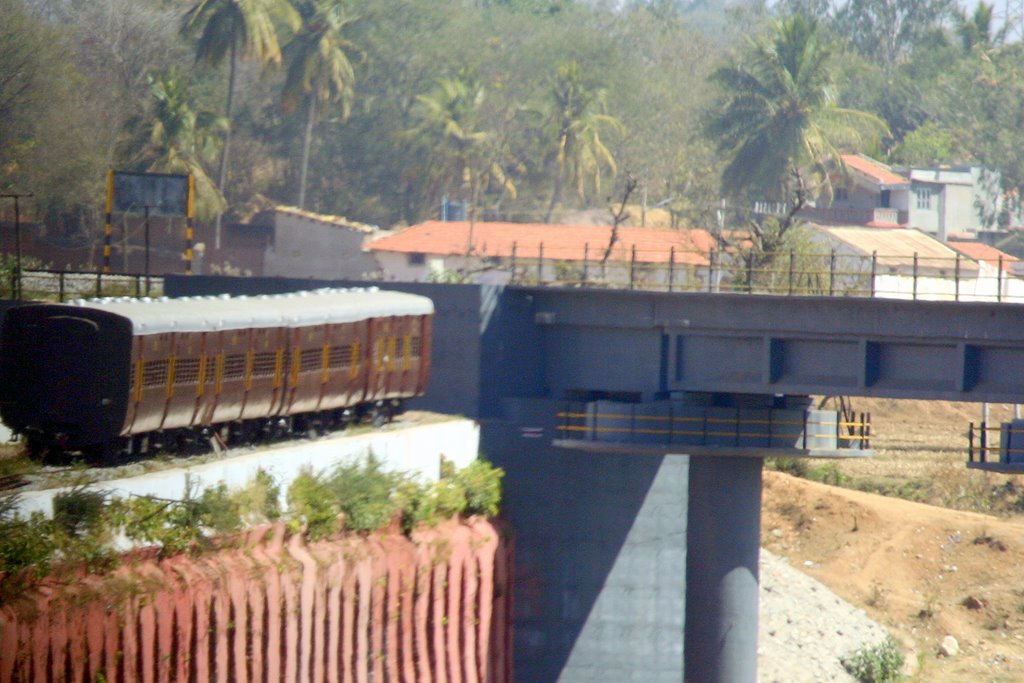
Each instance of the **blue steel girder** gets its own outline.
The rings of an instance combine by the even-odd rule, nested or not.
[[[963,401],[1024,403],[1024,307],[1013,304],[935,302],[856,298],[797,297],[539,288],[510,288],[510,294],[531,298],[535,322],[546,333],[547,383],[554,391],[585,388],[658,392],[704,392],[745,394],[840,395]],[[606,386],[592,386],[599,375]]]

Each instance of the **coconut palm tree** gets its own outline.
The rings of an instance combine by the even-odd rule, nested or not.
[[[735,244],[721,231],[716,235],[723,245],[736,248],[749,273],[770,274],[775,259],[791,242],[794,227],[800,224],[798,213],[811,198],[820,195],[831,196],[830,168],[843,169],[840,148],[854,149],[887,133],[885,122],[871,114],[839,107],[828,61],[829,55],[815,22],[798,15],[778,21],[769,35],[751,40],[747,50],[735,64],[718,69],[711,78],[725,89],[722,107],[708,121],[708,131],[726,162],[721,179],[723,193],[738,200],[765,199],[786,203],[787,209],[781,217],[748,220],[746,238]]]
[[[585,197],[587,180],[593,180],[595,191],[600,191],[603,168],[607,168],[614,174],[616,170],[615,160],[601,136],[606,131],[621,134],[626,129],[618,119],[606,113],[606,92],[602,89],[590,89],[584,84],[579,62],[572,61],[559,66],[551,95],[547,119],[555,141],[554,154],[555,174],[554,185],[545,220],[549,222],[553,211],[560,200],[564,185],[567,181],[573,183],[581,202]]]
[[[302,28],[285,47],[284,52],[287,74],[282,97],[282,105],[286,112],[294,111],[303,101],[307,107],[304,132],[297,201],[298,208],[305,208],[307,176],[311,143],[315,123],[329,105],[337,103],[339,116],[343,120],[348,117],[354,95],[355,74],[348,54],[359,50],[343,36],[343,30],[356,19],[346,14],[342,5],[335,0],[312,0],[299,8],[303,18]]]
[[[186,81],[171,67],[168,71],[148,78],[153,107],[153,119],[144,153],[148,171],[187,174],[192,175],[195,181],[197,214],[202,219],[209,219],[223,211],[226,205],[223,197],[206,170],[206,165],[214,161],[220,148],[220,137],[227,125],[223,117],[214,113],[194,110]]]
[[[229,63],[229,79],[226,97],[225,116],[229,126],[225,129],[220,164],[218,186],[224,195],[229,161],[230,131],[236,82],[238,56],[257,58],[265,65],[281,63],[281,53],[278,31],[280,25],[298,29],[299,15],[288,0],[199,0],[184,15],[180,31],[187,36],[198,36],[196,46],[196,59],[212,65],[220,64],[227,56]],[[220,213],[216,218],[215,247],[220,248]]]
[[[841,165],[840,147],[853,148],[881,138],[888,131],[885,123],[873,114],[839,107],[828,61],[829,52],[822,40],[816,23],[796,15],[776,23],[770,35],[751,41],[745,54],[734,64],[718,69],[711,78],[724,88],[724,103],[708,122],[708,130],[727,162],[721,177],[725,194],[736,196],[753,193],[763,198],[804,203],[808,192],[829,191],[828,163]]]
[[[1005,41],[1008,27],[1006,24],[1000,31],[993,33],[994,6],[980,1],[971,16],[959,9],[954,15],[955,29],[962,42],[964,52],[969,54],[973,51],[978,50],[985,54]]]
[[[476,209],[481,193],[493,182],[499,184],[504,191],[514,196],[517,189],[500,162],[502,154],[493,132],[481,129],[481,110],[486,97],[486,90],[476,77],[463,69],[453,78],[441,78],[431,92],[417,96],[412,113],[418,123],[412,128],[403,132],[403,136],[413,140],[415,144],[435,150],[433,167],[435,180],[441,188],[452,190],[467,203],[471,228],[475,219]]]

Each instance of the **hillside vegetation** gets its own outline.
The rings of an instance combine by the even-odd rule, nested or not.
[[[1024,62],[1019,29],[983,3],[964,15],[948,0],[907,3],[861,0],[829,4],[654,0],[626,2],[555,0],[274,0],[252,4],[219,0],[0,0],[0,192],[33,192],[23,203],[24,217],[45,222],[49,236],[71,243],[94,243],[102,235],[106,169],[191,173],[197,178],[199,234],[209,239],[217,215],[243,220],[269,203],[285,203],[388,227],[436,216],[445,198],[479,218],[555,222],[569,210],[606,207],[629,192],[632,202],[667,208],[675,225],[715,226],[725,196],[732,225],[750,222],[742,208],[752,196],[794,202],[804,193],[823,192],[820,164],[841,152],[865,152],[885,161],[918,164],[977,162],[1001,174],[991,179],[1013,199],[1024,182],[1024,129],[1015,118],[1024,107]],[[756,132],[746,127],[742,84],[750,76],[765,86],[763,107],[792,106],[800,129]],[[736,177],[751,153],[773,177]],[[0,208],[11,219],[9,199]],[[992,226],[1008,216],[990,215]]]

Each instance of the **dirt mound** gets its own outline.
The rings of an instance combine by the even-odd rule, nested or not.
[[[953,510],[831,486],[775,472],[765,472],[762,536],[765,547],[789,560],[854,605],[863,607],[872,618],[889,628],[909,653],[908,657],[922,681],[959,682],[974,677],[987,681],[1024,681],[1024,521]],[[952,658],[938,655],[940,643],[948,634],[957,638],[961,652]]]

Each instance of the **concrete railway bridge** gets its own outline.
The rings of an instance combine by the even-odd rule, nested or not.
[[[516,529],[515,672],[521,681],[753,683],[756,679],[757,597],[762,464],[765,456],[856,457],[868,454],[869,426],[811,406],[811,394],[1013,403],[1024,403],[1024,308],[1012,304],[917,302],[877,299],[640,292],[636,291],[387,283],[380,286],[430,295],[437,307],[431,389],[414,407],[472,417],[480,423],[482,452],[506,471],[505,515]],[[357,283],[169,276],[165,282],[167,295],[267,293]],[[1011,448],[972,466],[1010,472],[1024,471]]]

